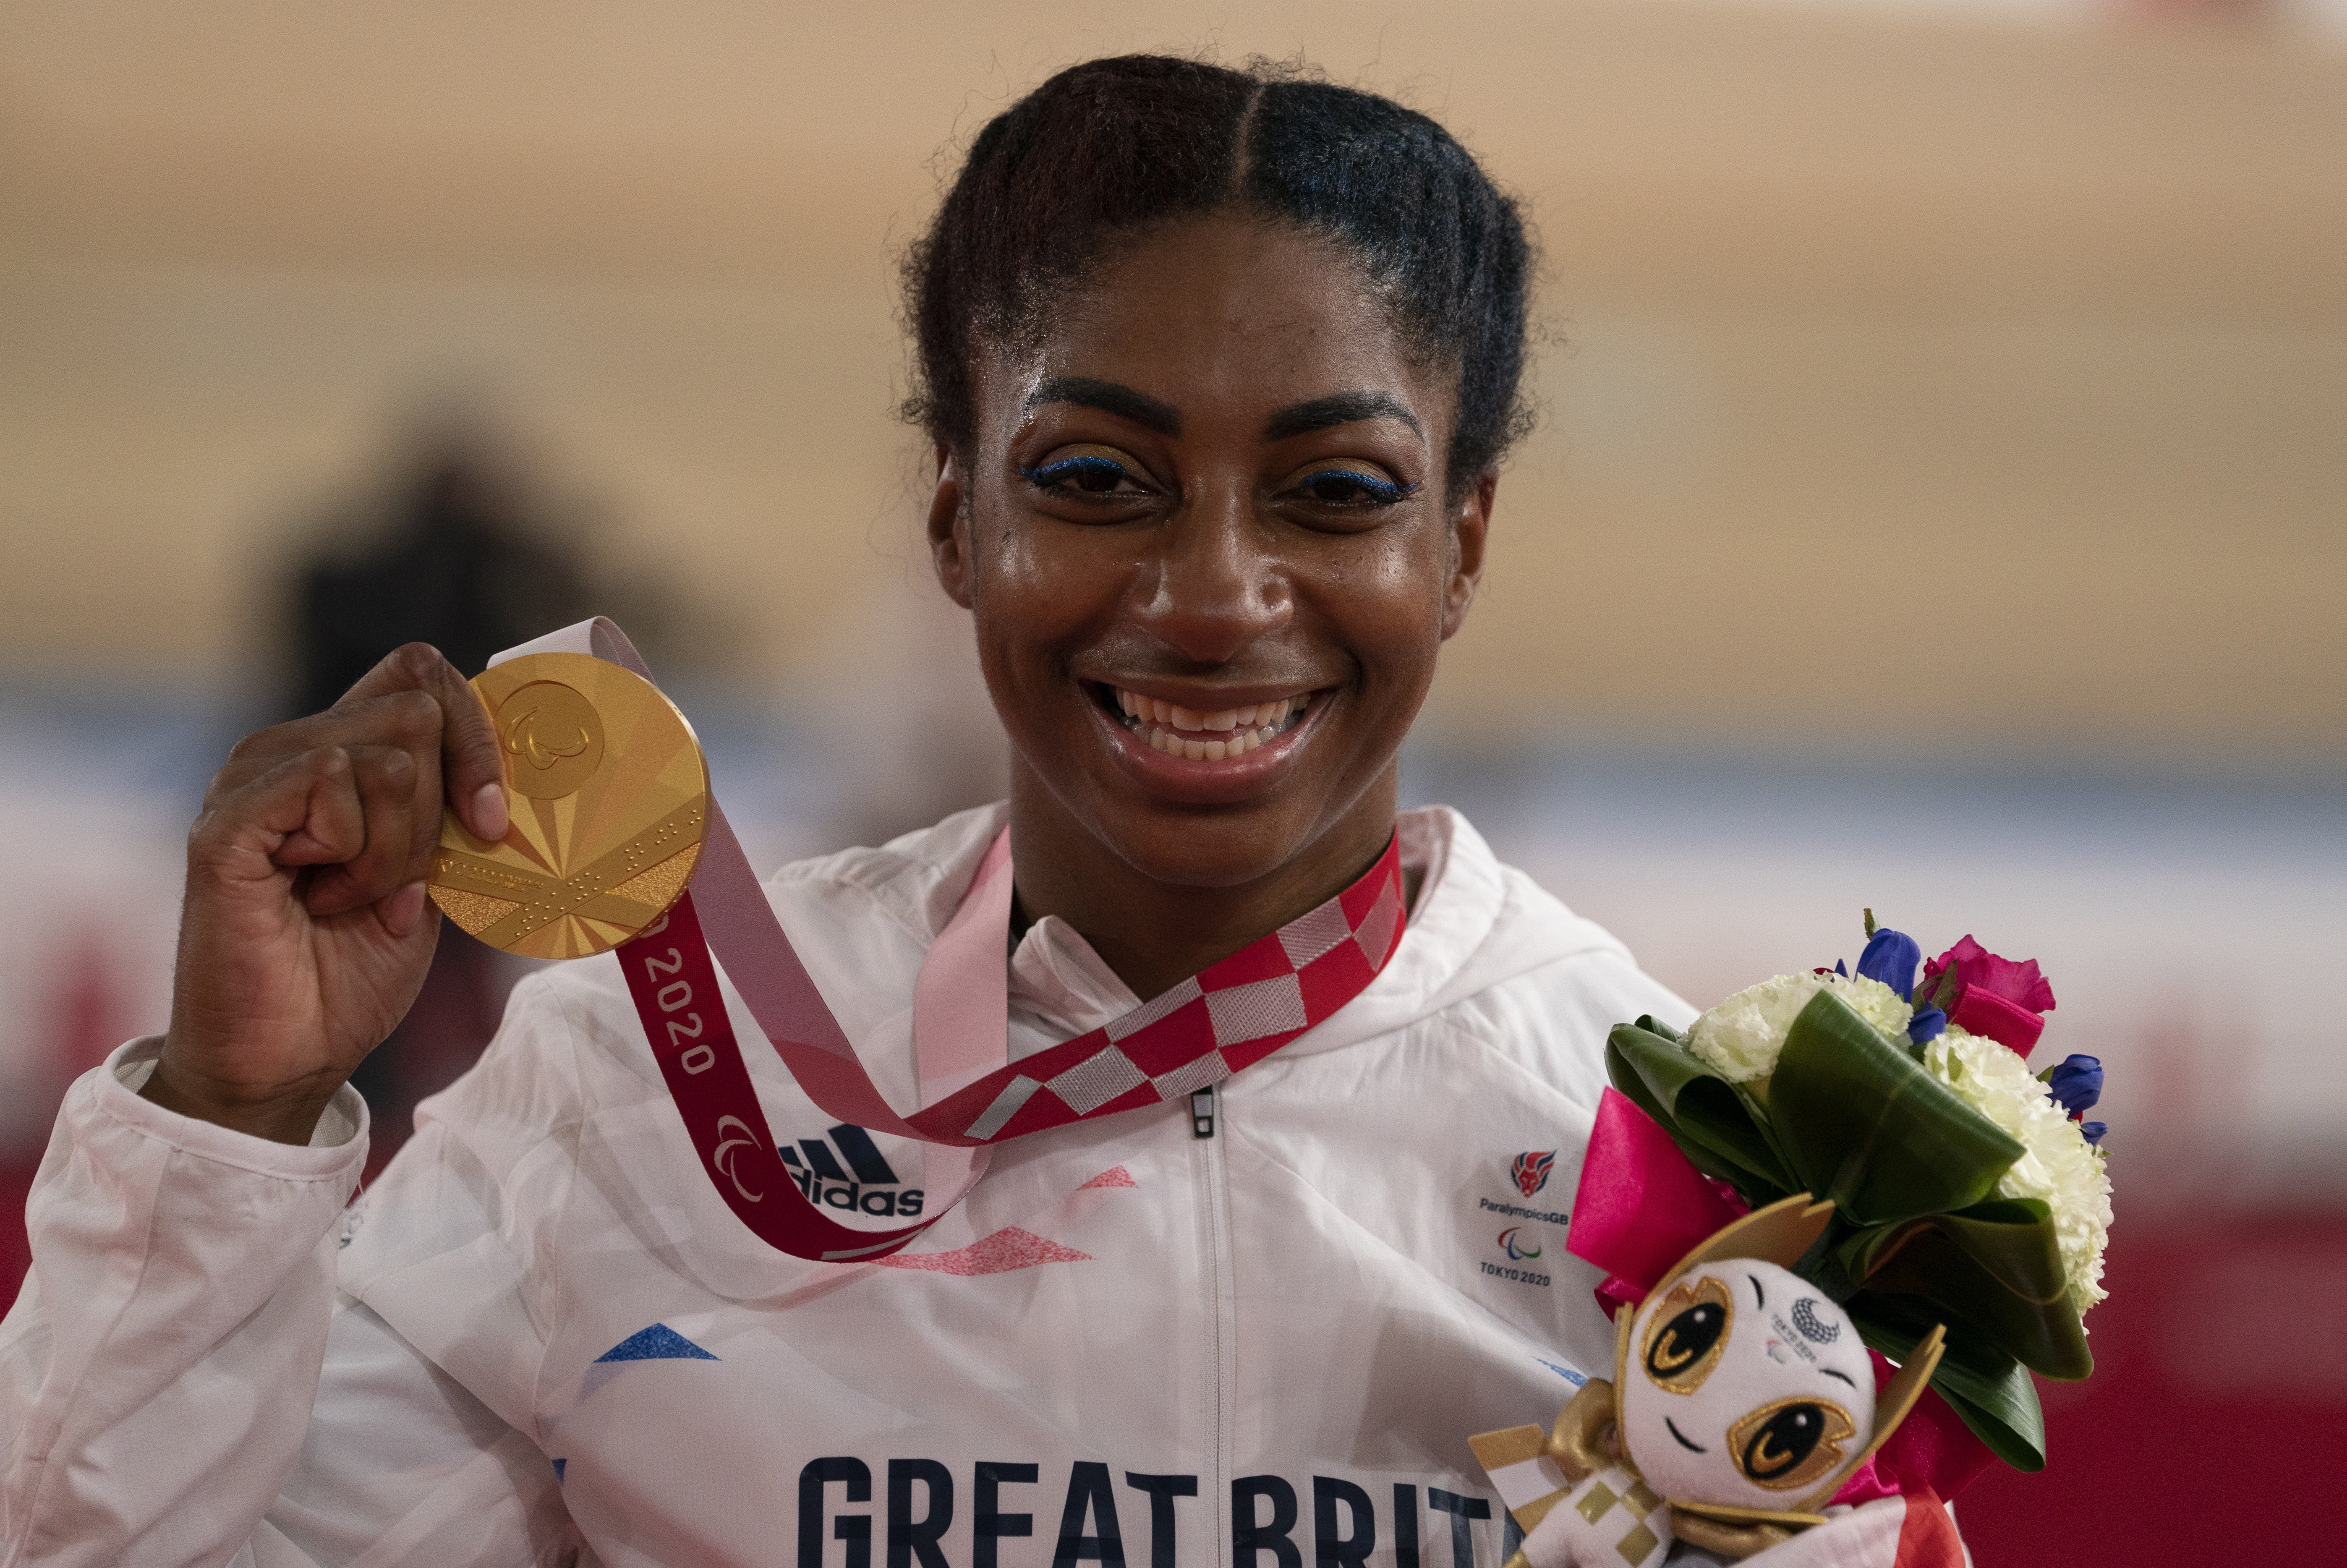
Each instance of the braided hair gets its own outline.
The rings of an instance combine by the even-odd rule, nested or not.
[[[1139,55],[1093,60],[1059,72],[983,127],[929,229],[907,251],[903,280],[917,362],[905,415],[946,450],[966,454],[975,431],[972,356],[980,344],[1020,345],[1030,337],[1048,303],[1084,279],[1112,250],[1159,225],[1224,210],[1287,222],[1337,241],[1362,268],[1418,355],[1455,374],[1458,402],[1445,477],[1453,495],[1491,466],[1531,422],[1519,391],[1526,343],[1530,248],[1520,210],[1448,132],[1430,118],[1376,95],[1306,77],[1296,69],[1256,61],[1239,70],[1181,57]]]

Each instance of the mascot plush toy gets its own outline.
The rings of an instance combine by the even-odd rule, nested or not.
[[[1843,1309],[1790,1270],[1826,1229],[1833,1209],[1801,1194],[1746,1215],[1706,1239],[1633,1309],[1618,1312],[1614,1378],[1588,1380],[1547,1431],[1531,1425],[1474,1436],[1470,1443],[1526,1538],[1508,1568],[1656,1568],[1676,1539],[1719,1558],[1738,1559],[1798,1542],[1822,1549],[1864,1510],[1822,1512],[1838,1490],[1904,1419],[1939,1362],[1943,1333],[1935,1327],[1879,1394],[1866,1348]],[[1932,1561],[1940,1551],[1910,1553],[1902,1538],[1916,1527],[1877,1512],[1860,1533],[1891,1533],[1887,1562]],[[1935,1502],[1926,1529],[1962,1559],[1952,1529]],[[1852,1539],[1819,1560],[1867,1561],[1877,1555]],[[1784,1561],[1811,1554],[1788,1549]]]

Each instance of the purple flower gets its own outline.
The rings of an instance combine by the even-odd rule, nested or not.
[[[1857,975],[1883,983],[1905,999],[1911,998],[1916,969],[1922,957],[1919,944],[1903,933],[1887,927],[1878,927],[1872,934],[1857,965]]]
[[[2081,1131],[2086,1140],[2090,1145],[2098,1146],[2107,1131],[2106,1123],[2099,1121],[2081,1122]]]
[[[2105,1071],[2097,1057],[2083,1054],[2072,1054],[2040,1075],[2054,1100],[2075,1120],[2096,1104],[2104,1085]]]
[[[1907,1032],[1911,1044],[1920,1046],[1941,1035],[1947,1027],[1946,1014],[1940,1009],[1933,1006],[1917,1009],[1911,1020]]]

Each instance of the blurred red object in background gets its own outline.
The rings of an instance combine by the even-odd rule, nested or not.
[[[30,1264],[29,1245],[24,1223],[25,1208],[36,1166],[28,1162],[0,1164],[0,1295],[13,1305]]]
[[[94,925],[73,932],[60,946],[59,957],[55,960],[56,989],[46,1009],[53,1025],[48,1037],[55,1048],[54,1067],[57,1093],[87,1070],[100,1064],[122,1041],[137,1032],[129,1021],[132,1009],[118,980],[122,966],[117,951],[119,942]]]
[[[2341,1444],[2347,1415],[2347,1213],[2225,1214],[2128,1222],[2123,1212],[2106,1258],[2108,1298],[2086,1317],[2097,1371],[2085,1385],[2040,1384],[2047,1413],[2049,1469],[2034,1478],[1994,1468],[1959,1500],[1957,1516],[1978,1568],[2062,1563],[2066,1568],[2337,1560],[2347,1552],[2323,1521],[2342,1475]],[[2310,1553],[2307,1543],[2327,1539],[2332,1547]]]

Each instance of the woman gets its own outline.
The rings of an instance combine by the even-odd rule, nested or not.
[[[36,1270],[0,1340],[10,1430],[4,1539],[27,1563],[766,1563],[886,1564],[1498,1563],[1513,1539],[1463,1440],[1553,1410],[1612,1339],[1561,1234],[1614,1020],[1689,1014],[1605,936],[1502,866],[1451,812],[1396,813],[1397,749],[1479,584],[1501,456],[1517,429],[1528,251],[1515,209],[1433,122],[1373,96],[1276,75],[1138,56],[1066,70],[986,127],[908,271],[923,422],[938,457],[928,529],[940,583],[968,609],[1014,757],[1010,801],[892,843],[784,868],[769,895],[833,1009],[896,1105],[917,1105],[910,1007],[922,960],[1006,823],[1016,866],[1008,979],[1014,1059],[1112,1021],[1346,890],[1399,838],[1409,923],[1381,974],[1297,1040],[1188,1102],[1081,1122],[1003,1144],[976,1192],[915,1254],[879,1264],[807,1263],[765,1247],[711,1192],[609,958],[560,966],[525,984],[480,1066],[419,1112],[416,1136],[356,1206],[366,1113],[343,1082],[414,995],[436,935],[420,883],[444,797],[486,838],[506,821],[495,741],[457,672],[420,647],[395,653],[330,712],[250,737],[231,755],[194,829],[172,1023],[75,1086],[32,1200]],[[766,1113],[820,1203],[868,1215],[920,1212],[922,1146],[829,1123],[761,1045],[750,1052]]]

